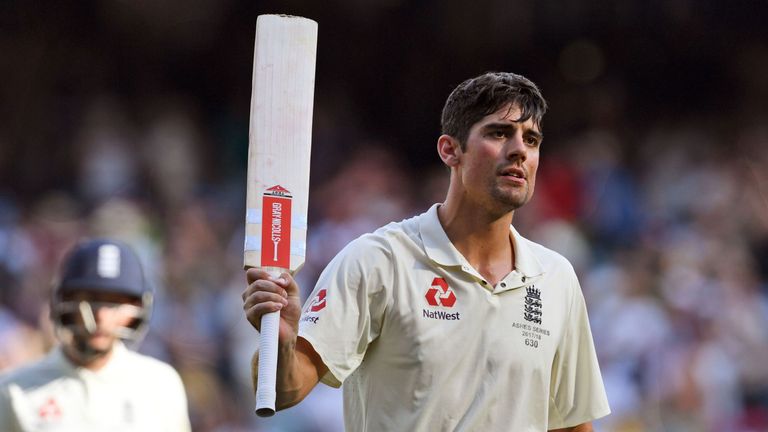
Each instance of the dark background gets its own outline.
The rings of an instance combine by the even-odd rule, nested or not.
[[[52,187],[71,187],[77,154],[72,145],[78,122],[90,100],[106,95],[120,99],[133,122],[145,122],[166,98],[176,99],[190,110],[204,134],[205,179],[214,183],[244,170],[255,20],[260,13],[286,13],[310,17],[319,22],[315,131],[334,143],[331,151],[318,147],[313,156],[318,170],[331,170],[344,161],[340,155],[363,136],[396,148],[414,169],[437,163],[433,144],[439,132],[439,113],[447,93],[462,80],[488,70],[507,70],[525,74],[540,85],[552,108],[545,122],[547,148],[559,146],[570,136],[595,125],[611,128],[620,135],[630,158],[637,145],[632,132],[656,121],[684,121],[692,116],[710,118],[727,131],[764,118],[768,84],[766,2],[754,1],[490,1],[464,2],[380,0],[359,2],[243,1],[164,2],[120,1],[1,2],[0,7],[0,49],[2,56],[0,95],[0,179],[6,191],[25,201]]]
[[[448,175],[435,153],[441,107],[449,92],[461,81],[489,70],[517,71],[538,83],[551,107],[542,124],[545,136],[534,199],[514,215],[514,226],[524,235],[563,254],[575,267],[586,299],[599,360],[613,414],[598,424],[597,431],[768,431],[768,181],[768,2],[693,0],[522,0],[465,2],[425,0],[236,1],[232,0],[0,1],[0,372],[43,356],[55,344],[47,316],[51,283],[63,252],[82,236],[112,236],[135,246],[158,293],[151,329],[140,349],[175,366],[186,385],[194,431],[336,432],[341,429],[340,392],[320,385],[304,403],[268,421],[254,417],[249,362],[258,337],[241,312],[243,215],[254,36],[258,14],[281,13],[310,17],[319,23],[307,262],[297,277],[307,297],[321,268],[350,240],[385,223],[414,215],[443,199]]]

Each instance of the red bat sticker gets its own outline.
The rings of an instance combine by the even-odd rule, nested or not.
[[[291,210],[292,197],[289,191],[279,185],[266,189],[262,199],[262,236],[261,267],[269,267],[290,268]]]

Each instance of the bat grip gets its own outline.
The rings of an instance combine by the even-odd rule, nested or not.
[[[272,417],[275,413],[276,387],[276,379],[278,355],[278,348],[280,317],[280,311],[264,314],[261,319],[259,346],[259,357],[256,402],[255,412],[260,417]],[[269,270],[270,275],[275,278],[280,276],[280,272]]]
[[[280,319],[280,311],[264,314],[261,319],[261,330],[259,342],[259,356],[257,388],[255,413],[260,417],[269,417],[275,414],[276,384],[277,361],[278,353],[278,334]]]

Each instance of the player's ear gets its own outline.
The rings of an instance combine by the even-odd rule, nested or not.
[[[462,150],[459,141],[455,138],[449,135],[443,134],[438,138],[437,145],[437,151],[442,161],[449,167],[454,167],[458,165],[462,154]]]

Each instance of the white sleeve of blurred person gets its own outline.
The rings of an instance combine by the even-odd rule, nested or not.
[[[134,361],[124,373],[127,378],[124,388],[130,388],[130,376],[143,369],[144,379],[138,385],[135,394],[137,398],[148,397],[161,407],[157,412],[163,414],[149,421],[147,425],[154,423],[158,431],[177,432],[191,432],[191,425],[188,410],[188,402],[184,385],[177,371],[170,365],[150,357],[126,350],[126,353],[132,357]],[[149,397],[146,392],[152,392],[153,397]],[[146,387],[147,383],[151,387]]]
[[[14,413],[8,387],[0,385],[0,429],[4,432],[23,432],[20,427]],[[2,378],[0,376],[0,382],[2,382]]]
[[[9,371],[38,358],[44,354],[44,348],[41,335],[22,323],[13,316],[12,312],[0,305],[0,383]],[[0,432],[22,432],[14,414],[10,395],[6,386],[0,384]]]

